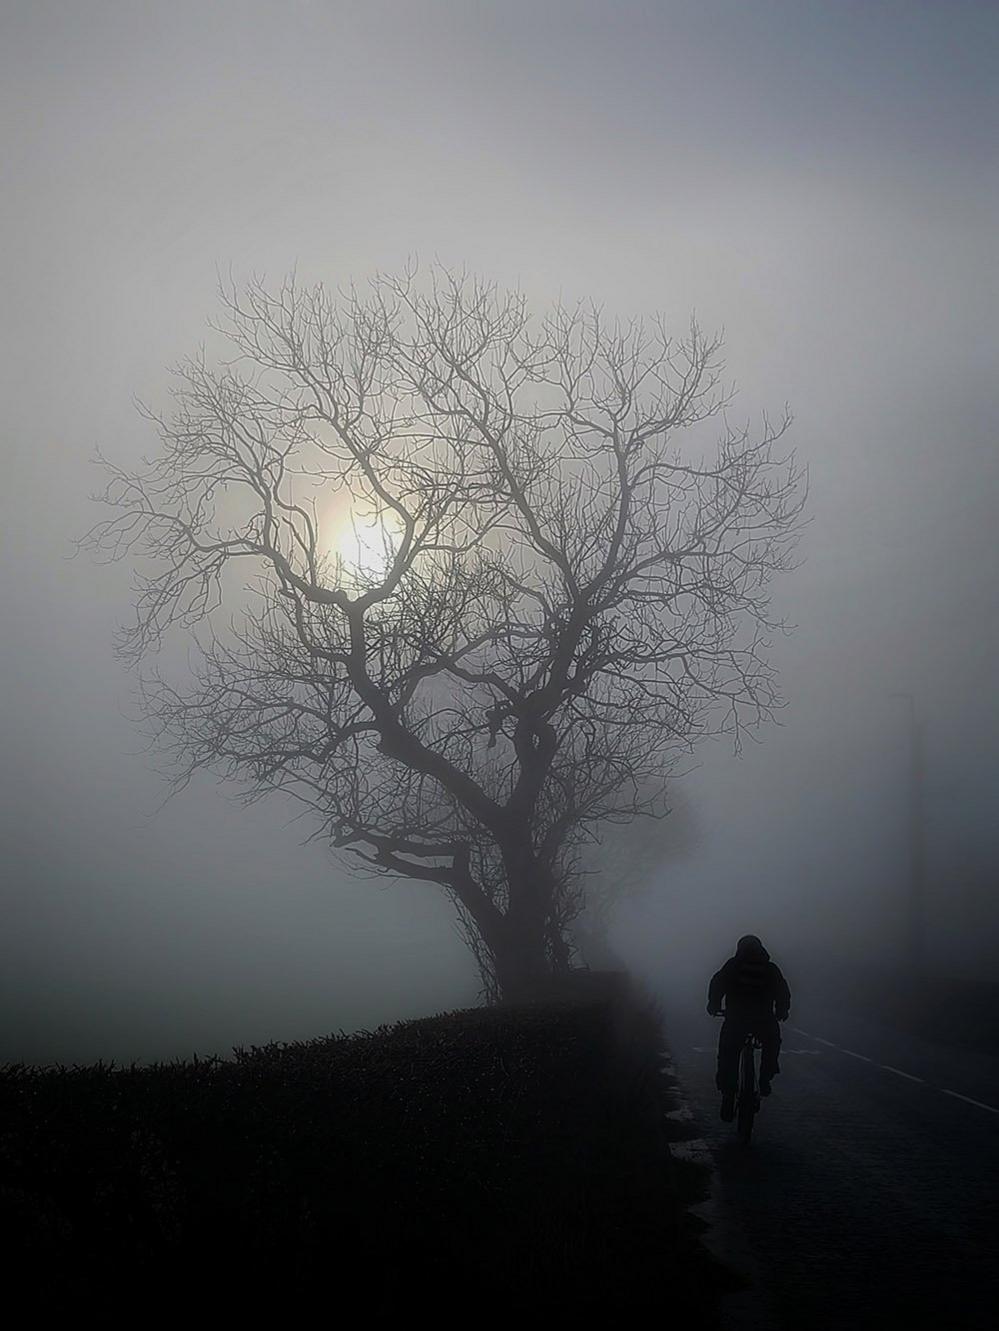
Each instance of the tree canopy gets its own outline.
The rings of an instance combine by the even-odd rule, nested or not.
[[[229,358],[193,357],[177,370],[171,411],[147,414],[158,424],[159,450],[134,473],[112,465],[105,497],[113,512],[89,534],[100,553],[136,564],[135,615],[118,644],[128,659],[149,658],[169,631],[187,633],[196,645],[190,676],[144,675],[144,708],[182,783],[203,768],[239,784],[249,798],[282,790],[309,806],[317,834],[370,871],[433,881],[451,893],[491,990],[517,996],[571,962],[570,924],[583,905],[580,851],[604,822],[660,812],[671,764],[703,736],[755,728],[780,703],[767,647],[777,627],[768,601],[772,577],[790,566],[804,498],[803,474],[782,447],[788,415],[752,431],[728,423],[719,342],[692,325],[677,337],[662,318],[618,324],[590,305],[558,306],[533,319],[525,295],[441,270],[377,278],[365,291],[255,283],[223,290]]]

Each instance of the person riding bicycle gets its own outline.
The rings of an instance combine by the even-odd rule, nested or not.
[[[746,935],[739,940],[735,952],[712,978],[709,986],[707,1010],[712,1016],[720,1014],[725,1001],[725,1017],[719,1037],[716,1085],[722,1094],[721,1119],[729,1123],[733,1119],[740,1049],[749,1034],[756,1035],[762,1046],[759,1089],[762,1096],[770,1095],[772,1078],[779,1072],[779,1055],[781,1040],[778,1022],[786,1020],[790,1013],[791,997],[789,987],[782,973],[756,935]]]

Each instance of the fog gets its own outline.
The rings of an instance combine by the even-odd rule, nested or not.
[[[220,270],[340,282],[434,257],[524,290],[539,310],[558,296],[592,299],[625,316],[657,311],[726,331],[728,376],[739,384],[733,419],[793,408],[793,443],[811,472],[801,567],[778,585],[775,602],[797,629],[773,648],[788,705],[737,760],[723,741],[698,751],[682,786],[697,827],[696,845],[663,863],[615,917],[613,946],[651,977],[678,965],[705,982],[740,933],[759,932],[790,975],[808,948],[895,958],[902,944],[907,883],[907,709],[909,692],[926,729],[925,836],[932,966],[991,976],[999,938],[995,673],[999,452],[996,437],[997,8],[973,3],[694,2],[396,3],[14,3],[5,4],[2,21],[3,297],[2,675],[4,896],[0,1060],[152,1059],[359,1028],[476,1001],[479,981],[447,903],[430,884],[375,885],[347,874],[275,801],[244,809],[206,779],[161,808],[165,787],[130,717],[133,681],[111,651],[114,625],[129,614],[128,570],[73,557],[73,541],[96,519],[94,448],[128,464],[155,447],[132,399],[162,400],[170,367],[204,340]]]

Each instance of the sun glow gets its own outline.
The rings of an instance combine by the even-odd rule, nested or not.
[[[396,514],[365,512],[352,509],[334,515],[328,525],[328,553],[330,558],[341,563],[345,570],[355,576],[368,580],[380,578],[388,571],[402,535],[402,525]]]

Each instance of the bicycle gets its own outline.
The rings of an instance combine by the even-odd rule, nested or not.
[[[740,1140],[745,1146],[750,1144],[755,1116],[760,1108],[760,1097],[757,1080],[755,1051],[762,1048],[762,1042],[751,1032],[746,1035],[740,1054],[738,1089],[736,1099],[736,1124]]]
[[[735,1122],[740,1141],[745,1145],[750,1145],[755,1117],[759,1111],[761,1100],[758,1085],[755,1054],[757,1050],[762,1049],[762,1043],[753,1031],[748,1031],[740,1051],[737,1089],[735,1107]],[[716,1014],[724,1019],[727,1014],[722,1010]]]

